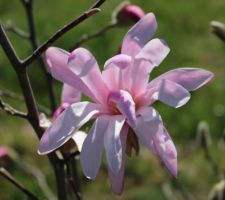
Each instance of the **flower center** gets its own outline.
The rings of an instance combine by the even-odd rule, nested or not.
[[[109,107],[113,114],[121,114],[126,118],[129,125],[134,128],[136,125],[136,114],[135,103],[131,95],[128,91],[122,90],[115,90],[117,91],[112,91],[108,96],[108,100],[107,100]]]

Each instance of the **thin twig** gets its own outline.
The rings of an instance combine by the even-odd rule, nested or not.
[[[85,34],[82,36],[81,37],[73,46],[73,47],[70,48],[71,51],[76,48],[80,46],[82,46],[80,45],[90,40],[98,37],[102,35],[111,29],[117,26],[117,23],[115,22],[113,22],[109,24],[100,30],[95,33],[91,34],[87,35],[89,34]]]
[[[98,8],[107,0],[99,0],[97,1],[92,5],[90,9],[97,8]]]
[[[0,96],[6,97],[21,101],[25,101],[24,100],[23,96],[20,95],[15,93],[16,92],[11,91],[7,89],[3,89],[5,90],[0,90]],[[43,112],[47,115],[49,116],[51,115],[51,111],[46,107],[44,105],[38,104],[37,106],[39,111],[42,112]]]
[[[222,23],[217,21],[213,21],[211,22],[210,23],[210,24],[212,28],[212,32],[219,38],[224,42],[225,42],[225,24]]]
[[[9,31],[24,39],[29,39],[29,37],[30,37],[28,33],[18,27],[17,27],[10,22],[7,22],[5,26],[4,27],[6,31]]]
[[[67,160],[66,164],[67,168],[67,176],[68,182],[69,182],[72,189],[77,200],[81,200],[82,198],[79,183],[78,185],[79,181],[77,171],[75,159],[76,158],[72,157],[69,155],[66,160]]]
[[[41,45],[28,57],[23,61],[23,65],[26,66],[30,65],[33,61],[39,57],[46,49],[63,35],[74,27],[76,26],[94,14],[100,11],[100,9],[96,8],[89,10],[85,12],[80,16],[68,24],[64,26],[60,29],[54,34],[45,42]]]
[[[7,179],[9,181],[21,191],[25,194],[26,194],[29,199],[34,200],[39,200],[39,198],[38,198],[32,193],[27,189],[17,180],[16,179],[16,178],[11,175],[6,169],[1,167],[0,170],[0,175]]]
[[[27,119],[27,114],[23,112],[17,110],[8,104],[5,103],[5,101],[4,103],[2,99],[0,99],[0,108],[2,108],[7,114],[11,114],[10,115],[19,117]]]
[[[27,16],[29,31],[30,35],[29,39],[34,51],[38,48],[38,43],[36,33],[35,25],[34,21],[33,8],[33,0],[28,0],[26,1],[22,0]],[[49,99],[51,110],[51,114],[53,114],[56,109],[56,102],[55,95],[53,87],[53,83],[52,76],[47,72],[45,64],[42,58],[41,58],[38,60],[42,70],[46,78],[48,94],[49,95]]]

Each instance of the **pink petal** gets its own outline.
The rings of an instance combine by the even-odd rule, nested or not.
[[[115,56],[106,61],[105,66],[104,64],[104,69],[107,69],[111,67],[117,67],[121,69],[125,69],[126,68],[130,65],[131,61],[132,60],[130,56],[123,54],[119,54]]]
[[[132,60],[130,56],[122,54],[119,54],[106,61],[102,74],[104,81],[107,85],[110,90],[113,90],[120,89],[124,88],[126,84],[129,80],[129,76],[125,73],[125,69],[130,67]]]
[[[69,57],[68,62],[69,67],[76,76],[78,76],[83,83],[91,92],[95,100],[102,103],[106,103],[108,91],[108,89],[102,78],[101,72],[95,59],[89,51],[83,48],[78,48],[73,51]]]
[[[72,104],[80,101],[80,97],[81,95],[80,91],[75,88],[70,86],[71,85],[65,84],[64,83],[62,91],[61,102],[64,103]]]
[[[81,152],[82,147],[85,139],[87,136],[87,134],[85,132],[81,131],[76,131],[76,132],[72,137],[72,138],[76,145],[79,152]]]
[[[135,103],[131,96],[127,91],[123,90],[119,90],[117,91],[111,92],[108,97],[108,104],[115,103],[118,110],[122,113],[125,118],[126,116],[127,121],[130,126],[134,128],[136,125],[136,114]]]
[[[91,118],[95,115],[101,112],[107,112],[100,105],[92,103],[86,102],[79,102],[81,103],[77,103],[73,104],[62,113],[45,132],[40,141],[38,148],[38,153],[41,154],[47,154],[55,150],[61,146],[69,140],[73,135],[77,129],[87,122]]]
[[[53,47],[51,47],[47,49],[45,53],[45,60],[48,66],[48,68],[52,76],[56,79],[73,87],[77,89],[89,97],[93,99],[95,99],[95,97],[93,93],[90,90],[82,81],[68,66],[68,60],[70,55],[71,54],[61,49]],[[84,65],[84,63],[81,63],[81,65]]]
[[[99,116],[90,130],[83,144],[83,145],[80,157],[82,167],[83,171],[86,176],[87,177],[93,180],[95,179],[99,170],[100,165],[101,161],[102,151],[104,136],[104,135],[108,128],[109,121],[109,117],[105,116]]]
[[[166,166],[169,170],[172,175],[175,176],[177,175],[177,154],[176,149],[169,135],[164,127],[160,116],[156,110],[154,108],[150,107],[143,107],[137,111],[140,116],[137,120],[138,122],[135,131],[141,143],[143,143],[146,147],[147,148],[154,153],[159,156],[160,159],[164,162]]]
[[[109,123],[107,128],[105,132],[104,139],[104,145],[106,150],[107,162],[109,167],[115,175],[116,174],[117,174],[121,168],[122,166],[122,145],[120,137],[121,131],[125,121],[124,117],[120,115],[112,115],[114,116],[110,116]]]
[[[51,126],[52,122],[48,119],[47,118],[45,114],[43,113],[42,112],[39,116],[39,126],[45,129],[49,128]]]
[[[212,72],[203,69],[197,68],[177,68],[179,69],[172,70],[165,73],[161,75],[152,81],[150,82],[148,87],[150,88],[158,84],[159,84],[160,80],[162,79],[166,79],[174,82],[179,84],[189,91],[193,91],[196,90],[204,85],[210,81],[213,77],[214,76]]]
[[[143,144],[149,149],[155,153],[152,141],[152,139],[157,133],[162,122],[161,118],[158,112],[152,107],[141,107],[137,112],[137,113],[139,116],[137,119],[137,125],[135,129],[134,130],[140,141]]]
[[[153,142],[155,149],[156,152],[159,157],[164,163],[172,175],[175,177],[177,176],[177,153],[176,148],[171,138],[166,130],[162,124],[157,135],[154,137]]]
[[[184,88],[180,85],[168,80],[163,79],[162,81],[161,79],[161,84],[160,84],[158,89],[152,94],[152,98],[155,100],[158,100],[171,106],[177,108],[182,106],[187,103],[190,98],[190,93]]]
[[[120,195],[122,193],[124,186],[124,179],[125,161],[125,154],[126,144],[128,129],[129,128],[127,124],[124,124],[124,125],[121,131],[120,136],[122,147],[122,164],[120,169],[118,173],[115,174],[111,169],[112,168],[108,167],[108,172],[111,184],[111,187],[114,194]]]
[[[155,17],[153,13],[150,13],[146,15],[131,28],[125,36],[123,41],[122,46],[121,52],[124,54],[130,55],[130,56],[134,57],[140,50],[148,41],[154,34],[157,28],[157,23]]]
[[[147,43],[140,51],[135,57],[135,59],[143,59],[149,61],[151,64],[151,66],[156,66],[160,65],[160,64],[168,54],[170,50],[167,44],[164,40],[157,39],[153,39]]]

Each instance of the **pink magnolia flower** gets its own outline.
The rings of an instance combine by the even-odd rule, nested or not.
[[[157,23],[154,14],[149,13],[131,28],[125,36],[122,45],[121,54],[115,56],[106,61],[103,72],[101,72],[95,59],[89,51],[83,48],[75,49],[71,54],[60,49],[52,47],[46,51],[46,60],[49,66],[51,74],[57,79],[79,90],[85,95],[89,97],[93,102],[84,101],[73,104],[69,107],[53,122],[52,126],[47,129],[40,142],[38,150],[39,154],[46,154],[52,152],[73,137],[74,131],[78,129],[91,119],[95,120],[83,144],[80,158],[83,171],[86,176],[91,179],[95,179],[99,170],[102,154],[103,145],[105,147],[108,166],[108,171],[112,187],[112,191],[116,194],[120,194],[123,189],[124,175],[125,153],[127,137],[129,129],[132,129],[141,143],[160,158],[173,176],[177,176],[177,152],[172,140],[164,126],[160,115],[152,106],[155,101],[160,101],[176,108],[184,105],[190,99],[190,95],[189,91],[193,91],[204,85],[213,77],[212,73],[206,70],[197,68],[179,68],[168,72],[149,82],[149,73],[162,62],[169,52],[169,48],[164,40],[156,39],[149,40],[154,34],[157,27]]]

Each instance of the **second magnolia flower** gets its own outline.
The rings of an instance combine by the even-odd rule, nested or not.
[[[121,54],[115,56],[106,61],[103,72],[101,72],[95,59],[87,49],[81,48],[75,49],[71,54],[65,51],[54,47],[49,48],[45,54],[46,62],[53,77],[79,90],[83,94],[89,97],[94,102],[81,102],[75,103],[68,107],[54,122],[45,132],[40,142],[38,150],[39,154],[46,154],[55,150],[67,142],[76,132],[81,127],[91,119],[96,119],[88,134],[83,144],[80,158],[83,171],[86,176],[91,179],[95,179],[100,167],[103,146],[105,147],[108,166],[108,171],[111,182],[113,192],[117,194],[121,193],[123,189],[125,154],[127,138],[129,130],[133,131],[141,143],[160,158],[173,176],[177,176],[177,152],[172,140],[164,126],[160,115],[151,105],[156,101],[160,101],[176,108],[184,105],[190,98],[190,92],[197,89],[205,84],[213,77],[212,73],[206,70],[197,68],[179,68],[165,73],[153,80],[149,82],[149,73],[162,62],[169,52],[169,48],[164,40],[156,39],[150,40],[154,34],[157,28],[157,23],[154,14],[150,13],[143,17],[140,21],[131,28],[125,36],[122,45]]]

